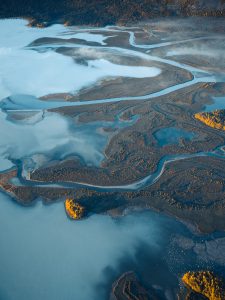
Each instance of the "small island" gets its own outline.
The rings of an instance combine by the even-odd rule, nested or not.
[[[113,283],[110,299],[111,300],[133,300],[131,299],[138,300],[150,300],[150,299],[154,300],[158,299],[152,294],[150,295],[149,291],[148,291],[143,287],[136,274],[132,271],[124,273]]]
[[[65,202],[65,209],[67,214],[71,219],[75,220],[79,220],[84,217],[85,211],[84,207],[79,204],[80,203],[75,203],[73,199],[66,199]]]
[[[183,276],[182,280],[185,285],[189,289],[194,292],[203,296],[210,300],[221,300],[225,299],[225,282],[221,279],[216,276],[213,272],[207,271],[200,271],[196,272],[188,272]]]
[[[195,116],[196,119],[211,127],[216,129],[225,130],[225,109],[221,110],[216,110],[212,112],[208,112],[196,113]]]

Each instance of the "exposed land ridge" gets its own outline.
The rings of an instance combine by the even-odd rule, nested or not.
[[[117,0],[106,0],[94,1],[80,0],[76,1],[72,0],[49,0],[45,1],[31,0],[8,0],[7,2],[3,1],[0,2],[0,18],[19,17],[29,18],[31,25],[43,26],[53,23],[62,23],[78,25],[86,24],[93,25],[97,25],[101,26],[111,24],[125,24],[148,19],[153,17],[166,16],[225,16],[225,0],[170,0],[140,0],[136,1],[128,0],[121,1]]]

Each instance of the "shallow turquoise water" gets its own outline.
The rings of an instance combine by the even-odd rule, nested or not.
[[[134,268],[140,271],[146,281],[161,287],[163,291],[177,284],[177,276],[192,265],[199,266],[191,255],[182,252],[174,254],[175,249],[171,248],[170,241],[177,234],[192,236],[181,223],[154,213],[137,213],[117,219],[96,215],[78,222],[73,222],[67,219],[62,202],[46,207],[40,200],[35,207],[26,208],[18,205],[5,195],[0,194],[0,300],[86,300],[105,299],[108,291],[99,289],[99,284],[108,283],[109,287],[112,281],[106,274],[108,269],[117,277],[123,272]],[[170,60],[152,56],[132,50],[116,48],[110,48],[112,52],[116,50],[122,55],[133,55],[141,58],[160,62],[187,70],[198,76],[189,82],[178,84],[152,94],[139,97],[128,97],[71,103],[63,101],[55,102],[40,101],[37,97],[49,93],[74,91],[107,76],[122,76],[152,77],[158,74],[154,68],[143,68],[114,66],[102,60],[90,63],[88,67],[77,65],[70,59],[55,53],[40,53],[25,48],[29,43],[43,35],[51,37],[56,36],[66,29],[59,25],[41,30],[25,27],[24,20],[19,27],[20,20],[7,21],[1,33],[4,46],[0,50],[2,66],[4,75],[0,82],[0,99],[5,98],[0,105],[5,114],[9,110],[43,110],[56,107],[85,105],[132,100],[147,100],[179,90],[199,82],[215,82],[214,76],[203,74],[198,75],[196,69]],[[1,120],[3,146],[7,146],[6,153],[12,151],[16,159],[49,151],[51,157],[63,147],[63,154],[79,154],[86,163],[100,164],[102,157],[102,151],[107,140],[98,129],[103,126],[118,127],[129,126],[126,122],[117,120],[111,124],[96,123],[89,126],[76,125],[76,130],[70,131],[71,127],[63,118],[45,114],[45,118],[33,124],[14,124],[8,120],[2,111]],[[192,133],[176,128],[167,128],[158,132],[158,141],[163,145],[179,142],[180,138],[190,139],[194,137]],[[159,169],[153,177],[149,176],[139,183],[131,184],[133,189],[149,181],[153,182],[163,171],[162,167],[167,158],[164,158],[159,165]],[[52,147],[59,143],[60,147],[53,151]]]
[[[225,109],[225,97],[213,97],[213,103],[208,105],[205,105],[204,111],[206,112],[210,112],[219,109],[217,110],[221,109]]]
[[[167,127],[169,128],[164,128],[157,131],[154,135],[158,142],[160,146],[163,146],[171,144],[178,144],[181,138],[186,140],[190,140],[194,138],[195,136],[195,134],[184,130],[180,128],[172,127]]]

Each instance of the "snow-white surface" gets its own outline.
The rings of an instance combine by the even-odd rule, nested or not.
[[[78,126],[72,129],[66,118],[54,113],[46,113],[44,118],[40,121],[32,124],[21,123],[21,124],[11,122],[7,119],[5,114],[1,112],[0,115],[0,137],[1,135],[0,144],[0,171],[1,171],[11,168],[12,164],[8,159],[21,159],[25,157],[30,157],[37,153],[41,153],[50,157],[56,153],[57,153],[58,159],[71,155],[78,155],[83,158],[87,164],[97,165],[104,157],[102,153],[103,148],[107,140],[107,138],[98,133],[97,128],[90,129],[91,125]]]
[[[82,33],[77,33],[72,37],[83,40],[90,42],[96,42],[102,45],[106,45],[105,40],[109,39],[108,38],[108,36],[105,36],[101,34],[94,34],[87,32],[80,32]]]
[[[54,93],[75,92],[84,87],[94,83],[101,79],[112,76],[121,76],[138,78],[151,77],[159,75],[161,71],[157,68],[151,67],[126,66],[111,63],[104,59],[90,60],[87,66],[78,64],[70,57],[59,54],[54,51],[40,52],[26,48],[25,47],[35,40],[42,37],[60,37],[66,39],[76,36],[76,33],[65,34],[68,29],[60,25],[56,25],[42,29],[32,28],[25,26],[27,21],[16,19],[10,20],[0,20],[0,100],[13,94],[27,94],[39,97],[48,94]],[[100,39],[98,35],[86,33],[79,33],[79,37],[87,38],[98,41]]]

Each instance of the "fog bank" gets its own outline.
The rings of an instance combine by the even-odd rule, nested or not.
[[[150,247],[152,252],[157,253],[160,246],[161,235],[163,228],[163,221],[158,223],[155,219],[151,219],[151,214],[141,214],[128,216],[121,219],[113,219],[108,216],[93,216],[82,221],[74,222],[67,219],[62,203],[45,206],[39,201],[35,208],[25,208],[13,203],[7,196],[0,194],[0,218],[1,228],[0,241],[1,245],[0,254],[0,298],[6,300],[22,300],[26,299],[39,300],[48,300],[77,299],[82,300],[99,299],[97,285],[104,281],[104,270],[109,267],[116,268],[121,258],[126,257],[134,258],[139,244],[143,242]]]

